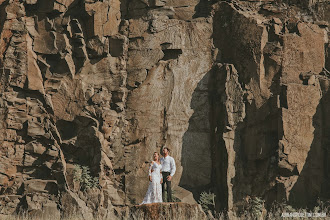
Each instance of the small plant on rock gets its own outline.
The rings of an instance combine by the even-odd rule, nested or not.
[[[88,166],[85,166],[75,165],[75,167],[73,171],[73,179],[74,181],[79,183],[80,187],[80,190],[84,191],[88,189],[97,188],[99,187],[99,181],[97,177],[94,177],[94,178],[90,175],[90,171]]]
[[[264,208],[264,200],[258,197],[255,197],[251,199],[251,212],[252,216],[258,219],[260,219],[262,217]]]
[[[205,213],[206,211],[206,213],[210,210],[215,210],[215,199],[216,195],[214,193],[208,192],[208,193],[204,191],[200,194],[200,198],[198,202],[201,206]]]

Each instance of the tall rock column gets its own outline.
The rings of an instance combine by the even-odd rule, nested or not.
[[[127,196],[135,198],[141,201],[146,191],[147,185],[145,179],[148,163],[152,158],[152,152],[159,152],[162,146],[169,147],[177,165],[177,171],[173,181],[175,185],[179,184],[183,186],[192,185],[205,185],[210,182],[211,168],[209,149],[204,149],[200,146],[183,143],[189,124],[189,120],[193,112],[191,108],[191,100],[198,83],[208,72],[212,67],[211,44],[210,36],[213,28],[207,19],[185,21],[160,17],[155,17],[149,22],[142,19],[133,19],[129,20],[128,36],[129,40],[128,63],[128,87],[130,91],[127,98],[127,112],[126,117],[128,124],[126,131],[125,155],[126,159],[125,169],[127,173],[126,182]],[[195,170],[196,174],[191,172],[192,167],[191,161],[195,161],[201,170]],[[203,137],[207,142],[209,137]]]

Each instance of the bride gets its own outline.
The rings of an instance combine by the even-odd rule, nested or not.
[[[161,167],[159,155],[156,151],[153,155],[153,160],[150,165],[149,172],[149,186],[147,192],[143,201],[141,204],[157,203],[161,203],[162,201],[162,186],[161,186],[163,179],[162,181]]]

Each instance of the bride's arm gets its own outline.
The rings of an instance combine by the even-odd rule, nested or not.
[[[152,168],[153,162],[151,162],[149,169],[149,179],[151,183],[152,181],[151,173],[153,172]]]
[[[163,182],[163,177],[162,173],[161,169],[162,171],[162,167],[161,165],[160,173],[161,179],[160,183],[162,184]]]

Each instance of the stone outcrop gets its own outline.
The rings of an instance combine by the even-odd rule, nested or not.
[[[131,207],[126,217],[132,219],[148,219],[152,220],[161,219],[176,219],[181,220],[188,219],[199,220],[204,220],[208,219],[206,214],[203,211],[199,205],[191,205],[183,203],[159,203],[157,204],[149,204]]]
[[[195,216],[206,218],[196,203],[202,190],[216,193],[216,211],[228,210],[231,216],[243,209],[247,197],[255,196],[264,198],[268,207],[272,202],[284,200],[298,207],[313,206],[318,197],[329,199],[330,120],[329,115],[330,55],[328,26],[330,10],[329,1],[264,1],[156,0],[90,0],[82,1],[0,0],[0,215],[9,215],[24,209],[31,215],[41,216],[50,213],[56,218],[74,213],[86,219],[97,217],[105,218],[147,216],[155,219],[157,213],[168,211],[174,219],[177,214],[184,219]],[[153,152],[160,152],[163,146],[169,147],[178,167],[173,180],[176,195],[183,203],[126,208],[141,202],[148,186],[147,176],[148,168]],[[78,167],[86,167],[98,184],[98,188],[82,190],[74,175]]]

